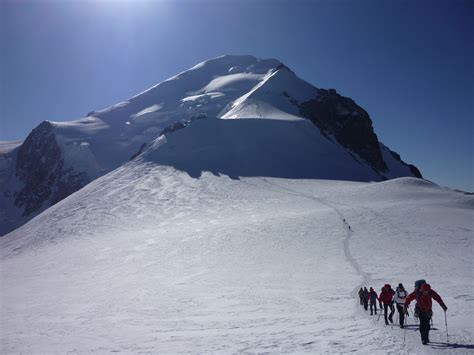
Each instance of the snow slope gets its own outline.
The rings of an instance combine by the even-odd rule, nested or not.
[[[128,160],[145,144],[158,137],[164,129],[175,123],[199,117],[216,117],[227,105],[251,90],[257,85],[261,85],[270,73],[282,63],[273,59],[259,60],[251,56],[232,56],[228,55],[205,61],[123,102],[100,111],[93,111],[86,117],[76,121],[53,123],[56,135],[60,137],[61,145],[65,151],[75,142],[83,141],[88,143],[91,151],[91,164],[98,166],[97,174],[110,171]],[[313,92],[318,90],[313,87]]]
[[[256,119],[232,120],[207,118],[197,121],[185,128],[159,138],[144,152],[140,159],[186,171],[191,177],[199,177],[203,171],[209,171],[217,175],[222,174],[237,179],[242,176],[266,176],[292,178],[316,178],[367,181],[379,180],[379,176],[370,166],[359,161],[340,146],[323,137],[317,127],[307,120]]]
[[[45,211],[20,228],[0,239],[0,256],[2,283],[0,352],[105,352],[118,351],[141,352],[272,352],[451,353],[472,351],[474,285],[472,271],[474,196],[444,189],[420,179],[403,178],[377,183],[292,178],[271,154],[287,151],[286,162],[301,154],[293,143],[292,132],[309,122],[268,120],[268,137],[259,131],[260,120],[203,119],[158,139],[136,159],[99,178]],[[393,285],[403,282],[409,290],[415,279],[427,278],[448,304],[450,344],[446,344],[442,312],[435,304],[433,344],[423,347],[412,326],[404,332],[395,326],[385,326],[362,311],[356,299],[356,291],[362,285],[381,287],[386,281]],[[312,149],[308,142],[323,143],[312,139],[302,143],[304,152]],[[298,174],[311,173],[300,161]],[[310,162],[325,158],[305,154]],[[242,162],[241,156],[249,157],[250,167]],[[282,141],[280,148],[268,142]],[[265,157],[277,165],[265,165]],[[344,154],[334,148],[333,155]]]

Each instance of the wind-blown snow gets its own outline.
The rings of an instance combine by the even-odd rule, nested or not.
[[[262,74],[244,73],[239,73],[237,74],[228,74],[223,76],[219,76],[214,79],[202,89],[197,92],[207,93],[216,92],[234,92],[236,91],[241,92],[247,90],[252,87],[262,79]]]
[[[96,180],[0,240],[0,255],[2,275],[1,336],[2,352],[87,352],[91,351],[212,352],[381,352],[404,353],[466,352],[473,339],[471,302],[474,298],[472,271],[474,197],[445,189],[419,179],[405,178],[376,183],[248,177],[215,176],[205,170],[198,179],[173,167],[156,164],[162,150],[173,143],[173,136],[163,139],[141,157]],[[451,347],[445,345],[444,319],[439,307],[434,305],[434,326],[430,339],[438,343],[423,348],[413,327],[406,330],[406,341],[403,345],[403,331],[396,327],[386,326],[360,309],[355,292],[360,285],[379,287],[388,281],[393,285],[403,282],[410,290],[415,278],[427,278],[448,304],[448,318]]]
[[[23,142],[19,141],[0,141],[0,155],[2,156],[7,154],[11,152],[16,148],[18,148],[21,144]]]
[[[136,119],[137,118],[144,115],[150,114],[159,110],[163,107],[162,106],[158,104],[155,104],[142,110],[135,114],[131,115],[131,117]]]

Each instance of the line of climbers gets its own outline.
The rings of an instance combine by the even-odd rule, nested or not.
[[[397,310],[399,314],[399,320],[400,328],[404,328],[405,324],[405,316],[408,316],[408,308],[410,303],[414,300],[416,300],[414,313],[414,317],[419,319],[419,328],[422,344],[426,345],[429,341],[430,322],[432,315],[432,299],[436,300],[446,313],[447,308],[440,296],[427,284],[425,280],[419,280],[415,282],[415,289],[409,296],[401,283],[400,283],[394,292],[390,284],[386,284],[381,288],[381,292],[378,296],[376,292],[372,287],[367,291],[367,287],[361,288],[358,293],[361,304],[366,311],[370,308],[370,315],[377,314],[377,300],[381,311],[383,308],[384,314],[385,324],[393,323],[393,316],[395,312],[394,304],[396,304]]]

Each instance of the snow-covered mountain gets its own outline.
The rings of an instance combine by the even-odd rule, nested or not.
[[[188,151],[180,151],[179,163],[167,153],[167,165],[181,164],[183,159],[193,157],[192,169],[202,171],[213,168],[222,173],[231,173],[235,176],[267,175],[271,176],[339,179],[361,181],[377,181],[403,176],[422,176],[414,166],[405,164],[400,157],[378,141],[368,114],[350,99],[341,96],[334,90],[319,89],[299,78],[282,63],[274,59],[260,60],[250,56],[231,56],[227,55],[203,62],[121,103],[100,111],[92,111],[85,118],[68,122],[45,121],[33,130],[22,144],[1,143],[0,148],[0,177],[1,181],[0,202],[0,235],[12,230],[95,179],[109,172],[142,153],[162,135],[176,144],[187,145]],[[184,138],[172,138],[174,132],[185,127]],[[214,150],[214,155],[207,154],[203,149]],[[170,143],[162,151],[171,149]],[[233,121],[229,119],[251,119]]]
[[[276,60],[258,60],[249,56],[225,56],[202,63],[122,103],[74,122],[42,122],[24,142],[0,143],[0,163],[2,228],[5,232],[25,223],[0,239],[1,300],[0,305],[0,353],[108,353],[113,352],[182,353],[299,352],[318,353],[465,353],[472,350],[474,331],[472,326],[474,293],[473,266],[474,195],[450,190],[419,178],[419,172],[378,141],[367,113],[352,101],[331,90],[318,89],[298,78],[292,71]],[[442,310],[435,304],[430,346],[422,346],[413,316],[404,331],[364,312],[356,300],[358,287],[403,283],[410,292],[414,281],[424,277],[443,298],[448,307],[449,339],[447,343]]]

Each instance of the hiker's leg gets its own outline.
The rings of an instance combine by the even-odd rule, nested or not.
[[[424,343],[428,342],[429,338],[430,323],[430,319],[429,314],[423,312],[419,312],[420,330],[421,339],[423,343]]]
[[[389,305],[387,304],[382,305],[384,306],[384,317],[386,325],[390,324],[388,322],[387,316],[388,310]]]
[[[397,305],[397,310],[399,313],[399,323],[402,328],[404,325],[404,319],[403,306],[398,304]]]

